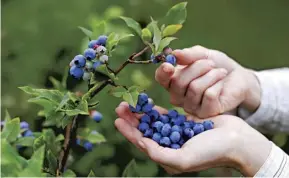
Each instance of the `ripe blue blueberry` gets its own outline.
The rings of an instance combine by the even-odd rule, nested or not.
[[[161,121],[157,121],[153,123],[152,126],[157,132],[161,132],[162,129],[164,125]]]
[[[166,115],[160,115],[160,118],[161,122],[165,123],[169,123],[170,120],[168,116]]]
[[[162,128],[161,133],[164,137],[169,136],[169,135],[171,132],[171,125],[167,123],[168,124],[164,124],[164,126]]]
[[[76,144],[79,145],[81,145],[81,141],[78,137],[76,140]]]
[[[186,121],[190,123],[190,126],[193,130],[193,126],[194,127],[196,123],[192,120],[188,120],[190,121]]]
[[[83,147],[88,151],[92,151],[93,145],[93,144],[87,141],[83,144]]]
[[[138,129],[143,133],[145,133],[146,130],[149,129],[149,125],[146,123],[140,123]]]
[[[147,129],[144,134],[144,137],[151,138],[153,135],[153,130],[151,129]]]
[[[152,137],[152,141],[153,140],[158,143],[160,143],[160,141],[162,137],[160,133],[154,133]]]
[[[159,62],[155,57],[152,53],[150,58],[154,64],[160,63]]]
[[[78,55],[74,57],[73,62],[74,60],[74,65],[75,65],[80,68],[84,67],[86,63],[86,60],[84,56],[82,55]]]
[[[99,57],[99,61],[102,61],[100,62],[104,63],[108,62],[108,56],[107,55],[103,55]]]
[[[183,127],[184,129],[187,128],[191,128],[191,124],[187,121],[183,123]]]
[[[136,113],[136,111],[137,113],[136,108],[132,107],[134,106],[129,105],[129,108],[132,113]]]
[[[136,109],[137,114],[138,113],[141,112],[142,107],[141,106],[137,104],[135,109]]]
[[[89,72],[84,72],[83,77],[82,77],[84,81],[89,81],[91,77],[91,73]]]
[[[174,149],[180,149],[180,145],[175,143],[173,144],[171,144],[171,148]]]
[[[103,64],[102,62],[98,61],[97,61],[93,63],[93,69],[98,69],[96,68]]]
[[[214,125],[214,123],[212,121],[208,120],[207,120],[203,122],[204,129],[207,130],[213,129]]]
[[[184,128],[184,133],[188,138],[192,138],[193,137],[195,133],[194,132],[191,128],[186,128],[185,130]]]
[[[179,141],[181,137],[180,133],[176,131],[174,133],[173,131],[170,135],[170,139],[172,143],[176,143],[179,142]]]
[[[99,42],[96,44],[104,46],[106,45],[106,43],[108,37],[104,35],[100,35],[102,36],[99,36],[97,40]]]
[[[146,104],[142,107],[142,111],[146,113],[150,112],[152,110],[153,106],[154,105],[148,103]]]
[[[98,41],[96,40],[91,40],[88,45],[88,48],[90,48],[94,49],[95,47],[98,43]]]
[[[83,78],[82,77],[84,73],[84,70],[81,68],[75,67],[77,66],[72,66],[70,69],[70,75],[77,79]]]
[[[25,121],[21,121],[23,122],[20,122],[20,129],[28,129],[29,128],[29,124]]]
[[[143,105],[148,102],[148,95],[145,93],[140,93],[138,96],[138,103],[139,105]]]
[[[159,112],[157,110],[153,109],[149,112],[148,111],[148,115],[156,120],[157,120],[159,116]]]
[[[193,130],[195,134],[196,135],[204,131],[204,126],[202,124],[198,123],[196,123],[196,124],[193,128]]]
[[[162,137],[160,141],[160,145],[164,146],[165,147],[169,147],[171,145],[171,141],[170,141],[169,137]]]
[[[185,142],[185,141],[182,137],[179,142],[179,145],[182,146]]]
[[[29,137],[33,136],[33,132],[31,130],[27,130],[23,133],[23,137]]]
[[[173,118],[177,117],[178,113],[176,110],[169,110],[168,112],[168,116],[172,118]]]
[[[176,125],[182,125],[186,119],[184,115],[181,115],[177,116],[177,117],[173,119],[173,124]]]
[[[84,55],[87,60],[92,60],[96,57],[96,53],[93,49],[89,48],[84,51]]]
[[[167,62],[173,65],[176,65],[176,60],[175,56],[170,54],[171,55],[167,55],[166,58],[166,62]]]
[[[146,114],[144,114],[141,118],[141,122],[147,123],[150,124],[151,120],[150,116]]]
[[[177,125],[176,125],[172,126],[172,127],[171,131],[174,132],[178,132],[182,135],[183,130],[181,126]]]
[[[91,112],[91,116],[93,120],[97,122],[101,121],[103,117],[101,113],[97,111],[96,112],[95,110]]]

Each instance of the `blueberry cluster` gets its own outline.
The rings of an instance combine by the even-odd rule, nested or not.
[[[99,122],[101,121],[103,117],[101,113],[95,110],[91,110],[93,111],[90,111],[90,116],[94,121]]]
[[[156,56],[155,57],[152,53],[151,58],[151,59],[155,64],[160,62],[162,61],[167,62],[175,66],[176,64],[176,58],[172,53],[172,49],[169,47],[165,47],[167,48],[164,48],[162,53]]]
[[[213,129],[214,125],[213,121],[207,120],[201,123],[197,123],[191,120],[187,120],[185,115],[180,114],[175,110],[169,110],[167,114],[160,114],[157,110],[153,109],[154,105],[152,99],[149,98],[147,94],[141,93],[138,97],[138,101],[136,107],[130,106],[130,110],[135,113],[144,113],[141,118],[139,124],[138,129],[143,133],[144,137],[150,138],[162,146],[169,147],[174,149],[178,149],[188,140],[194,136],[199,134],[207,130]]]
[[[88,45],[88,49],[85,50],[83,56],[82,54],[76,55],[72,61],[70,63],[70,75],[77,79],[81,79],[81,78],[86,81],[90,80],[91,76],[91,72],[93,72],[99,66],[108,62],[108,57],[106,54],[106,50],[105,45],[106,47],[107,36],[103,35],[100,35],[97,40],[91,40]]]
[[[77,138],[76,141],[77,144],[82,146],[88,151],[92,151],[93,145],[92,143],[86,140],[83,140],[79,138]]]
[[[33,133],[29,128],[29,124],[27,122],[23,121],[21,122],[20,123],[20,129],[25,131],[20,134],[24,137],[33,137]]]

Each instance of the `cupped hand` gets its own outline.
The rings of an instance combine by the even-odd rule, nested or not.
[[[151,139],[143,137],[141,132],[137,128],[139,121],[140,115],[138,114],[131,113],[128,107],[128,104],[123,102],[116,108],[116,112],[119,118],[115,121],[115,125],[120,132],[124,136],[139,149],[144,152],[154,161],[160,164],[168,173],[173,174],[203,170],[213,167],[224,166],[230,166],[241,170],[245,175],[252,176],[257,172],[266,159],[270,151],[271,147],[270,142],[265,137],[245,123],[244,121],[236,117],[227,115],[222,115],[210,118],[215,124],[214,129],[206,131],[192,138],[184,144],[181,148],[177,150],[160,146]],[[156,106],[155,108],[161,113],[165,113],[168,112],[164,109]],[[204,121],[188,115],[188,118],[196,121]]]
[[[205,48],[200,46],[195,46],[190,48],[186,48],[182,50],[176,50],[172,52],[176,56],[178,65],[175,67],[168,63],[163,63],[156,71],[155,78],[161,85],[169,91],[170,95],[170,101],[173,105],[184,108],[187,113],[196,115],[201,118],[204,118],[218,115],[218,114],[230,111],[234,109],[242,103],[248,110],[253,111],[259,106],[260,100],[260,87],[258,81],[253,72],[244,68],[222,52]]]

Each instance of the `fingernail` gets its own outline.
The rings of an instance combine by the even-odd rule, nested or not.
[[[225,74],[229,73],[228,72],[226,69],[222,68],[221,67],[220,71]]]
[[[145,145],[142,141],[138,141],[138,145],[143,149],[145,149]]]

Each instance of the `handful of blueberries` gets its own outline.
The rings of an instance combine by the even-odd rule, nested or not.
[[[157,110],[153,109],[154,105],[152,99],[148,97],[148,95],[144,93],[140,93],[138,97],[138,101],[136,107],[130,106],[131,112],[136,113],[144,113],[141,118],[138,128],[143,134],[144,137],[150,138],[159,144],[164,147],[169,147],[175,149],[179,149],[187,141],[194,136],[208,130],[213,129],[214,125],[213,121],[207,120],[201,123],[197,123],[191,120],[186,120],[186,116],[178,113],[176,110],[169,110],[167,114],[160,114]]]

